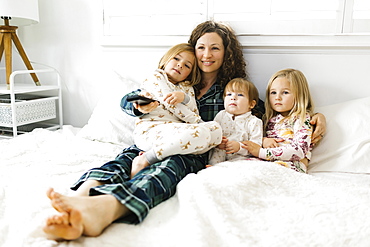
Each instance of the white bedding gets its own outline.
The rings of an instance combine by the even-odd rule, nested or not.
[[[13,139],[0,141],[0,246],[127,246],[156,246],[160,247],[173,246],[329,246],[370,246],[370,234],[370,157],[370,134],[368,130],[370,98],[366,98],[318,109],[328,117],[328,132],[324,140],[314,151],[309,175],[301,174],[279,166],[264,162],[253,162],[239,161],[231,163],[226,162],[204,170],[196,174],[189,174],[178,186],[178,190],[175,196],[151,210],[147,218],[140,225],[112,224],[101,236],[94,238],[83,237],[75,241],[56,242],[46,239],[40,227],[46,216],[53,212],[44,192],[50,186],[63,193],[68,192],[68,187],[86,170],[92,167],[99,166],[115,157],[130,141],[123,135],[118,138],[113,132],[117,130],[123,131],[132,128],[131,120],[127,118],[124,124],[105,116],[115,127],[104,133],[104,142],[100,137],[103,118],[98,106],[87,126],[76,135],[73,127],[65,126],[63,130],[52,132],[40,129]],[[344,121],[337,121],[344,114],[350,118]],[[113,113],[115,119],[122,116]],[[108,139],[109,135],[116,139]],[[350,128],[347,121],[351,121]]]

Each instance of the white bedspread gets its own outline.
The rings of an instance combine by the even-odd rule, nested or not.
[[[301,174],[279,166],[268,163],[239,161],[232,163],[226,162],[214,167],[206,169],[197,174],[188,175],[179,185],[177,194],[167,201],[152,209],[143,223],[138,225],[113,224],[100,236],[96,238],[83,237],[75,241],[56,242],[46,239],[40,227],[46,216],[54,212],[45,195],[45,191],[50,186],[63,193],[68,192],[68,187],[88,168],[98,166],[111,159],[122,150],[120,146],[77,138],[66,126],[63,131],[53,132],[45,130],[38,130],[15,139],[0,141],[0,246],[77,246],[123,246],[127,247],[134,246],[168,247],[179,246],[285,246],[370,246],[370,200],[369,179],[358,181],[343,178],[323,177]]]

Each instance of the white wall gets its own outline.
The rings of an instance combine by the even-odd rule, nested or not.
[[[278,70],[286,68],[295,68],[301,70],[306,76],[309,82],[312,95],[316,106],[321,106],[345,101],[357,98],[370,96],[369,92],[370,88],[370,80],[369,76],[370,66],[370,49],[357,49],[353,50],[349,49],[336,49],[314,50],[307,49],[293,50],[286,49],[275,51],[262,51],[266,54],[261,54],[259,50],[251,50],[245,55],[249,63],[249,69],[252,80],[258,87],[261,97],[265,95],[265,87],[271,75]],[[280,52],[286,52],[282,55]]]
[[[141,48],[101,47],[102,25],[102,0],[39,0],[40,16],[40,23],[33,26],[21,27],[19,31],[20,38],[30,60],[52,66],[60,72],[64,84],[63,89],[64,123],[82,127],[87,121],[93,109],[101,96],[108,93],[114,85],[120,83],[119,75],[140,81],[151,71],[155,68],[160,58],[167,48]],[[309,80],[314,97],[317,105],[325,105],[355,98],[368,96],[370,91],[370,80],[367,74],[370,67],[370,48],[348,49],[339,48],[335,49],[275,49],[255,47],[245,49],[245,54],[249,67],[249,72],[252,80],[258,87],[262,98],[264,98],[264,88],[271,74],[282,68],[292,67],[302,70]],[[21,66],[19,62],[16,66]]]

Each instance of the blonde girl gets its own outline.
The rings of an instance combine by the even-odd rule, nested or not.
[[[293,69],[287,69],[276,72],[271,78],[267,86],[265,108],[266,108],[265,119],[265,126],[266,136],[263,141],[263,149],[261,146],[249,141],[243,142],[243,148],[247,149],[251,154],[262,159],[274,162],[297,171],[306,173],[309,160],[311,156],[311,144],[312,130],[310,122],[313,111],[313,103],[306,78],[301,71]]]
[[[203,122],[200,116],[195,99],[195,95],[193,86],[200,82],[200,76],[194,53],[194,49],[189,43],[183,43],[170,48],[160,61],[158,68],[151,77],[145,80],[142,84],[141,89],[144,94],[151,97],[159,102],[159,106],[149,113],[142,116],[137,119],[134,132],[134,141],[137,147],[146,152],[134,159],[131,176],[135,175],[138,171],[147,166],[157,162],[171,155],[178,154],[199,154],[204,153],[216,146],[221,142],[222,136],[221,129],[218,123],[214,122]]]

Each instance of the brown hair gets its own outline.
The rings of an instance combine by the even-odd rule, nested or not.
[[[235,34],[234,30],[230,27],[228,25],[210,20],[202,23],[197,26],[193,31],[190,37],[188,42],[195,48],[197,42],[200,37],[207,33],[217,33],[222,39],[225,50],[224,60],[219,72],[217,76],[217,80],[223,88],[228,82],[234,78],[247,78],[246,67],[246,63],[243,57],[242,47]],[[196,89],[200,89],[204,86],[201,83],[196,86]]]
[[[251,82],[245,79],[241,78],[234,78],[227,84],[225,88],[223,97],[225,98],[226,94],[227,91],[232,92],[245,92],[245,95],[247,95],[250,103],[255,100],[255,105],[259,104],[258,103],[259,98],[259,94],[258,90],[255,85]]]
[[[195,57],[194,47],[187,43],[182,43],[174,46],[169,49],[163,56],[159,62],[158,67],[160,69],[164,70],[165,66],[169,63],[169,61],[179,54],[183,52],[188,52],[194,55]],[[193,86],[199,83],[201,79],[201,76],[200,71],[197,64],[197,60],[195,59],[194,58],[194,63],[192,67],[192,70],[185,82],[188,86]]]

